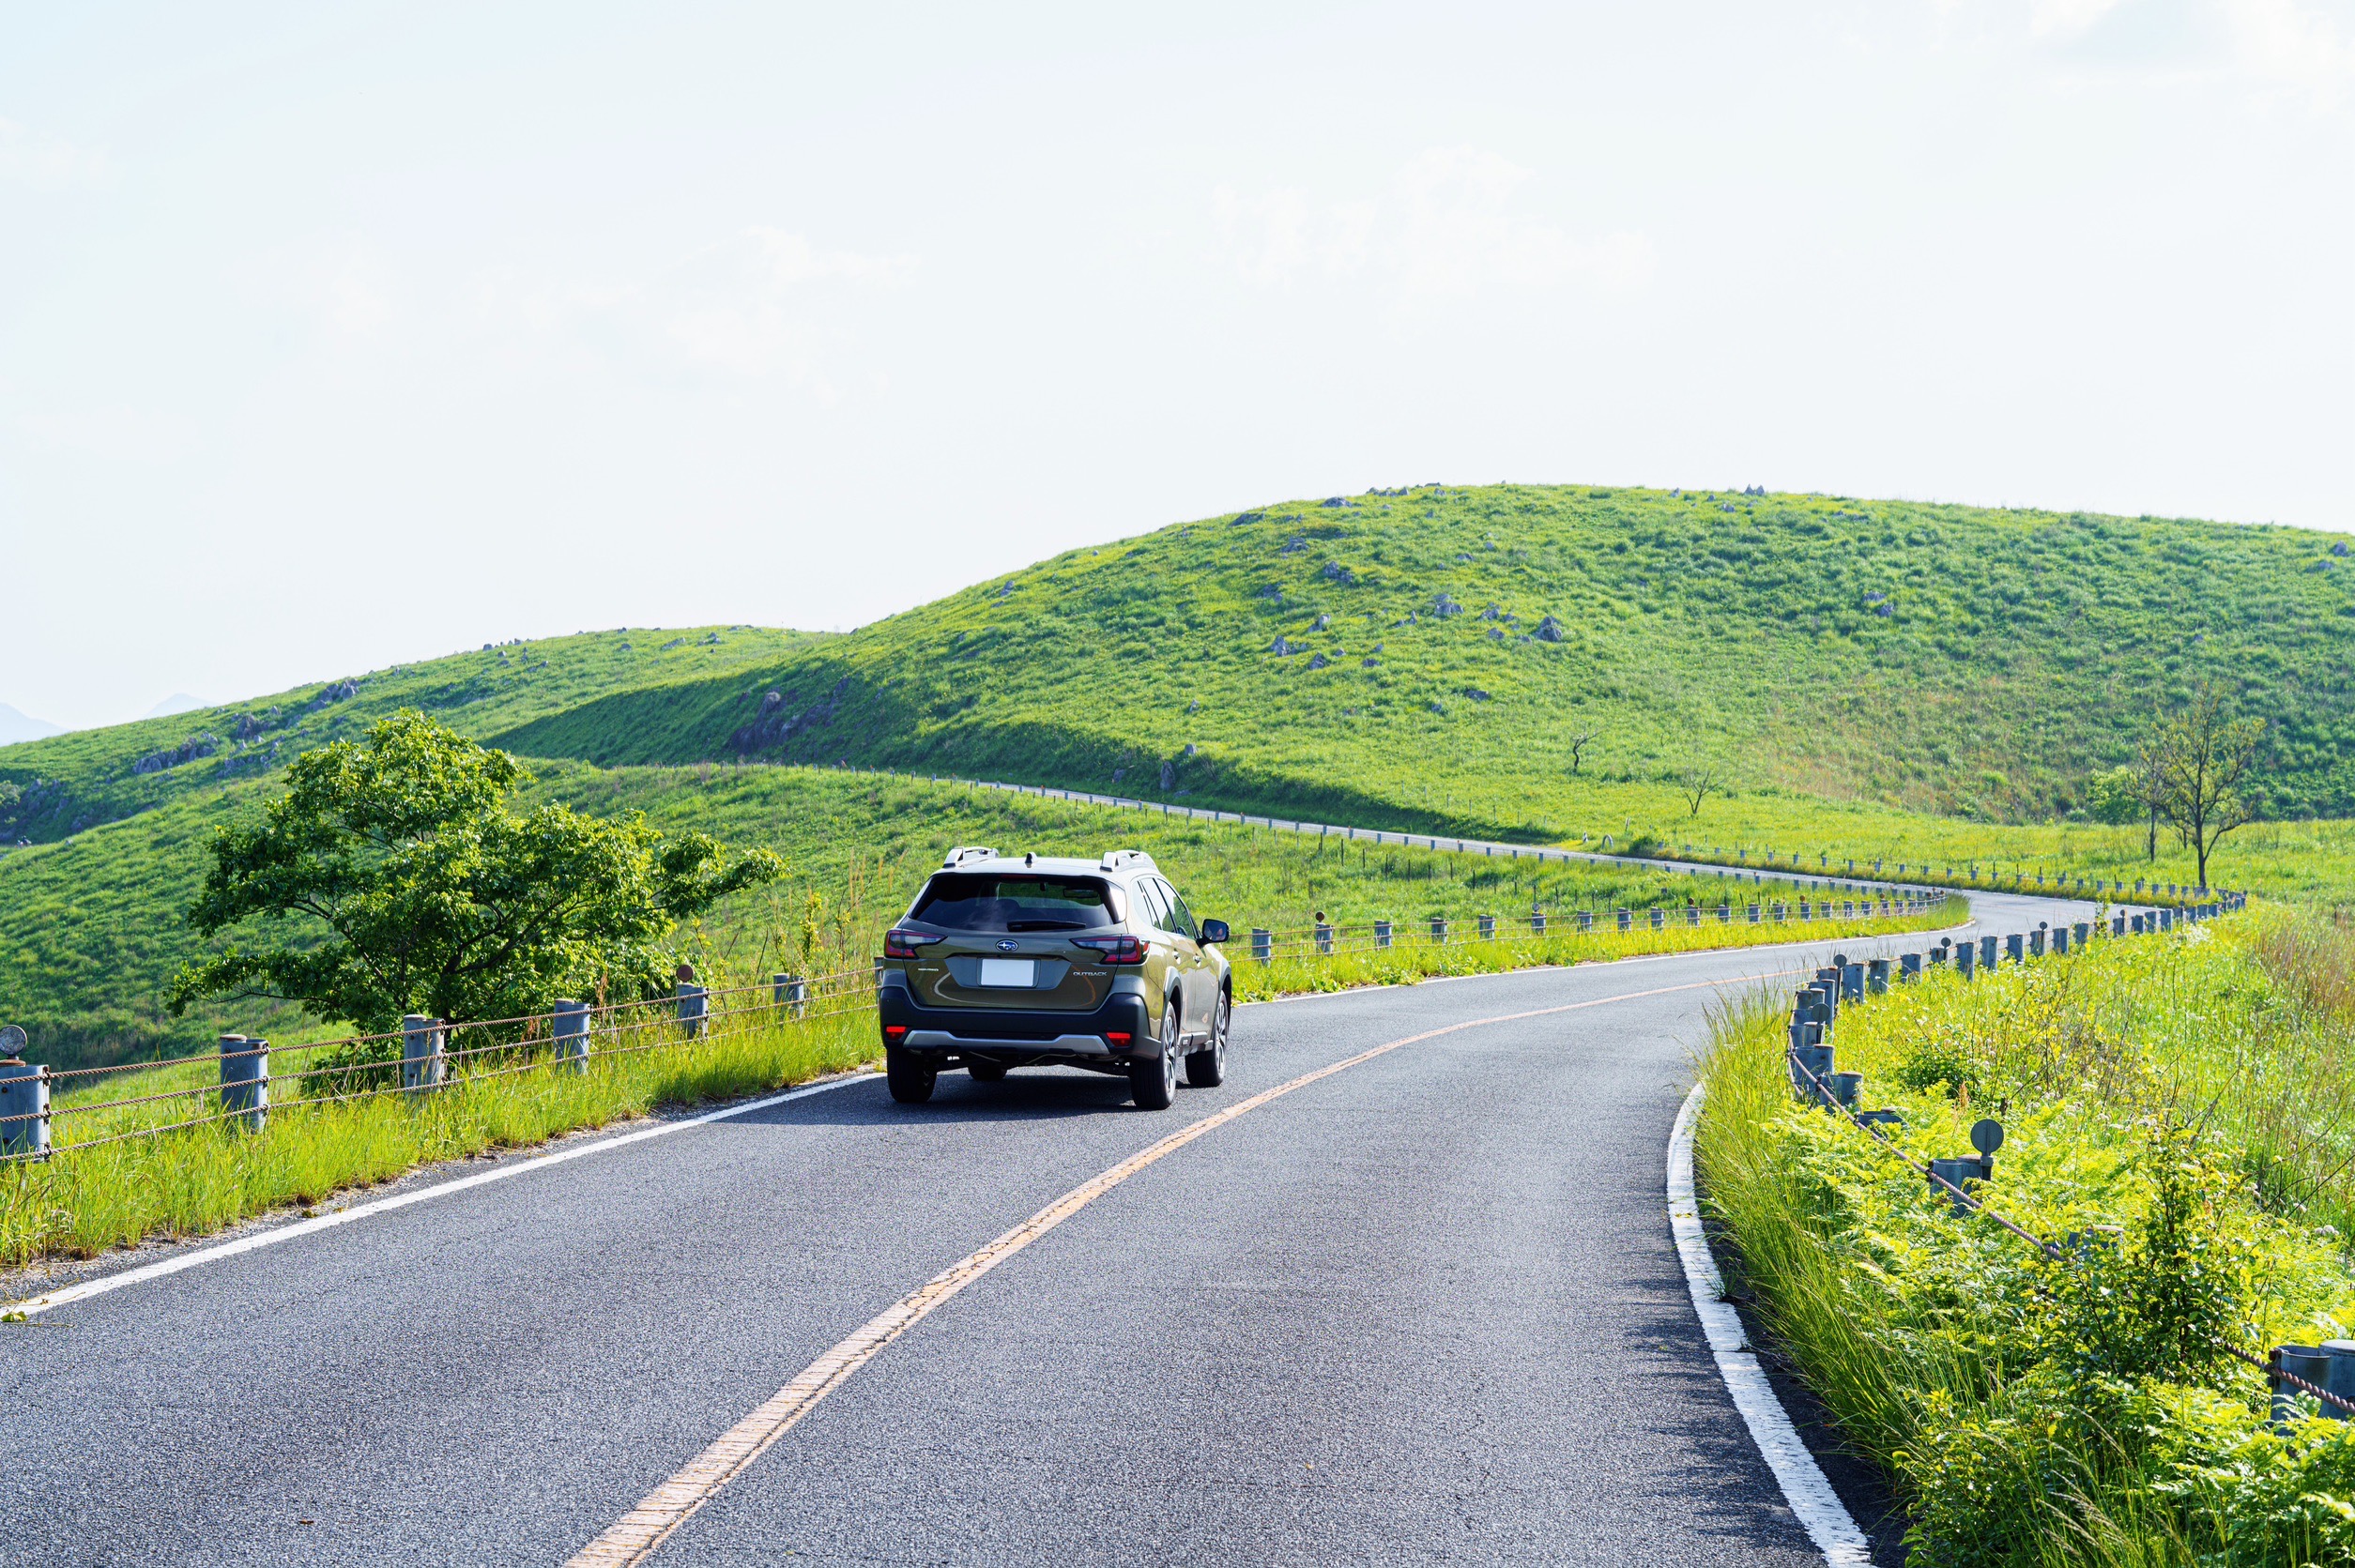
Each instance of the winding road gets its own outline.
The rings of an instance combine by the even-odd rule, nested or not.
[[[1729,1399],[1692,1307],[1666,1216],[1662,1156],[1711,1008],[1762,986],[1784,995],[1836,945],[1822,940],[1292,998],[1240,1010],[1231,1079],[1158,1114],[1132,1110],[1122,1080],[1040,1070],[985,1086],[952,1073],[929,1106],[896,1107],[872,1074],[633,1141],[574,1139],[564,1161],[471,1162],[464,1172],[523,1169],[43,1310],[0,1330],[0,1563],[1820,1563]],[[1982,931],[2089,917],[2089,906],[1978,893]],[[709,1485],[711,1444],[749,1430],[726,1485]],[[817,1363],[822,1396],[756,1415]],[[1919,937],[1840,944],[1852,955],[1921,948]],[[1236,1113],[1137,1164],[1167,1136],[1229,1109]],[[879,1346],[861,1329],[911,1299]],[[1003,1237],[1070,1195],[1052,1225]]]

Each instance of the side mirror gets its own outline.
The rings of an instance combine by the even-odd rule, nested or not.
[[[1229,942],[1231,935],[1229,925],[1223,920],[1206,919],[1200,922],[1200,939],[1203,945],[1217,945]]]

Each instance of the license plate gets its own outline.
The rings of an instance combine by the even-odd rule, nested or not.
[[[981,962],[980,983],[984,987],[1032,988],[1034,983],[1034,961],[1028,959],[1004,959],[986,958]]]

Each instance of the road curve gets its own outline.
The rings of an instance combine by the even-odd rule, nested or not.
[[[1761,983],[1784,992],[1834,944],[1814,942],[1344,993],[1244,1009],[1229,1085],[1184,1092],[1173,1113],[1134,1112],[1119,1080],[1041,1071],[986,1087],[951,1074],[929,1107],[895,1107],[876,1079],[534,1172],[82,1301],[0,1332],[0,1564],[563,1562],[838,1341],[948,1265],[1186,1122],[1375,1045],[1468,1019],[1569,1008],[1407,1045],[1311,1083],[1220,1125],[1104,1193],[882,1349],[672,1535],[652,1560],[683,1565],[779,1561],[1188,1563],[1526,1562],[1802,1564],[1814,1557],[1726,1397],[1688,1297],[1664,1212],[1661,1155],[1711,1004]],[[1982,929],[2017,930],[2089,907],[1978,893]],[[1845,944],[1851,955],[1921,946],[1919,937]]]

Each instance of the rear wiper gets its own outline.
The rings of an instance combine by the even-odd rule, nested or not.
[[[1050,930],[1081,930],[1090,928],[1081,922],[1048,920],[1010,921],[1006,925],[1008,933]]]

